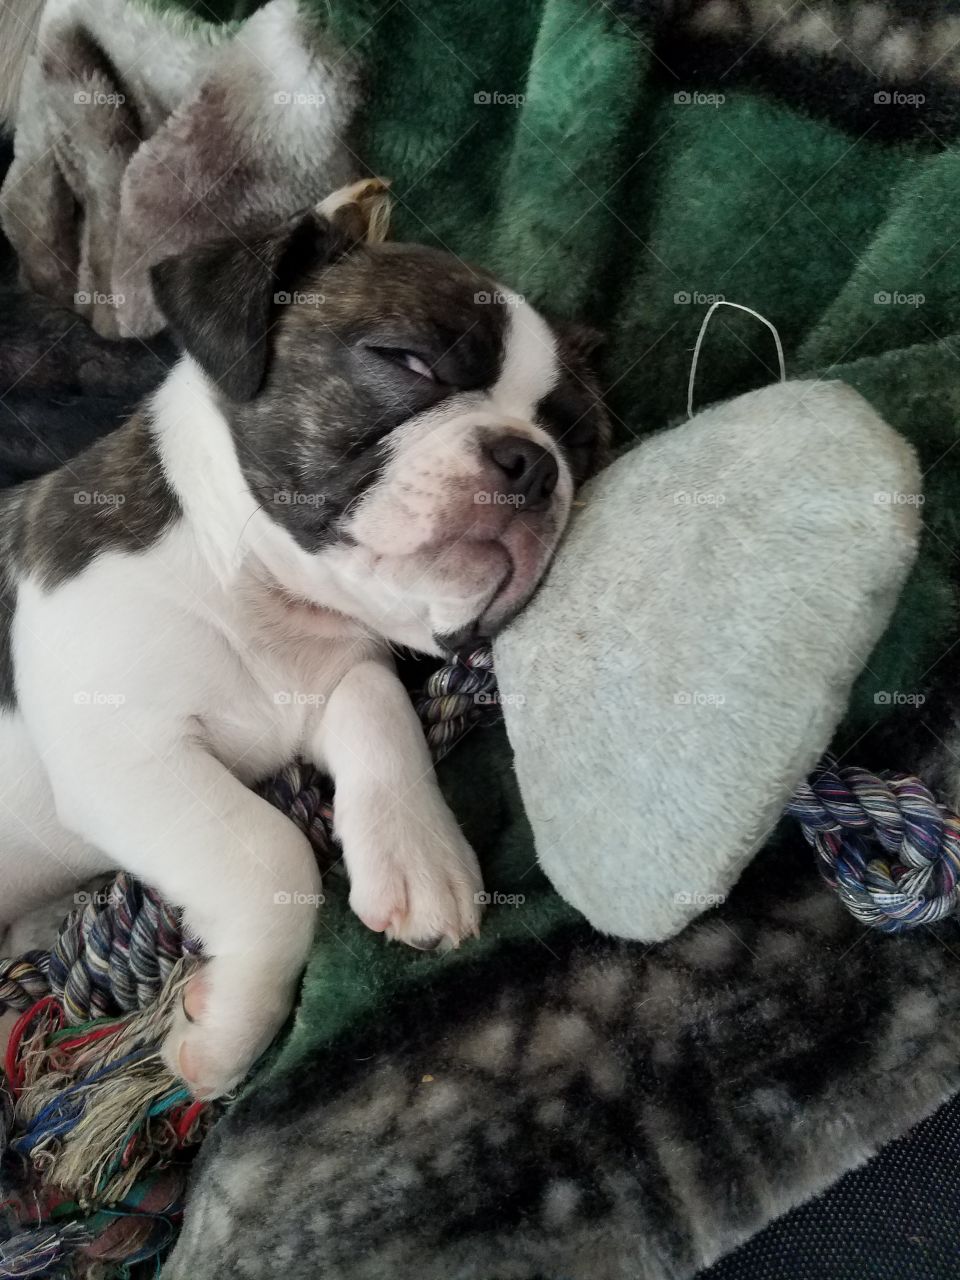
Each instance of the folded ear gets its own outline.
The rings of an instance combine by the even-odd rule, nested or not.
[[[362,241],[384,239],[389,221],[388,183],[371,177],[339,190],[318,205],[259,235],[234,235],[157,263],[150,271],[151,281],[157,305],[184,347],[228,397],[238,402],[254,398],[263,383],[268,359],[268,338],[278,297],[309,268],[333,261]]]
[[[254,398],[262,384],[267,367],[269,333],[277,297],[287,283],[312,265],[332,260],[351,247],[351,240],[335,225],[313,209],[264,234],[255,236],[232,236],[160,262],[151,269],[151,281],[157,304],[186,351],[194,358],[228,398],[241,402]]]

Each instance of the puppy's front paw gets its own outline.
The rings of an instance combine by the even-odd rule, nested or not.
[[[222,1096],[239,1084],[282,1026],[293,1004],[294,988],[287,978],[265,985],[264,974],[244,974],[231,958],[219,957],[209,961],[188,980],[160,1054],[171,1072],[183,1079],[197,1099],[211,1099]]]
[[[461,940],[478,932],[482,905],[482,879],[476,856],[446,805],[423,817],[405,813],[365,834],[365,849],[348,854],[348,864],[352,864],[350,905],[370,929],[419,949],[432,950],[444,944],[457,946]]]

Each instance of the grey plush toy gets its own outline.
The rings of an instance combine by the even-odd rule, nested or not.
[[[795,788],[827,746],[847,704],[851,686],[885,627],[917,550],[919,471],[913,451],[856,392],[839,382],[797,381],[774,385],[704,411],[689,422],[642,443],[591,482],[556,562],[536,599],[494,645],[495,663],[515,763],[540,862],[559,892],[600,930],[632,939],[661,940],[724,897],[766,839]]]

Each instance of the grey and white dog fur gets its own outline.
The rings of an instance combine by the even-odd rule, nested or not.
[[[208,956],[164,1045],[165,1060],[201,1096],[218,1096],[237,1082],[284,1022],[314,933],[322,887],[310,846],[298,829],[246,786],[298,755],[329,772],[336,783],[336,825],[351,883],[351,906],[369,927],[420,948],[457,942],[479,928],[481,879],[476,859],[440,793],[419,723],[391,661],[392,644],[434,654],[501,628],[534,591],[564,530],[576,481],[593,468],[607,425],[580,339],[564,337],[534,310],[450,254],[418,246],[366,242],[374,182],[358,184],[244,245],[235,238],[159,264],[153,286],[185,353],[155,394],[127,424],[57,471],[5,495],[0,512],[3,618],[0,630],[0,928],[44,897],[119,865],[144,879],[181,907]]]

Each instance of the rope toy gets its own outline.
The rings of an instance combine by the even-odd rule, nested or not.
[[[960,818],[937,801],[921,779],[908,775],[879,776],[857,768],[840,768],[832,757],[826,756],[806,783],[801,783],[785,812],[799,820],[803,834],[816,853],[818,866],[827,883],[834,888],[847,909],[860,921],[890,934],[944,919],[960,908]]]
[[[428,743],[435,757],[444,754],[474,725],[499,718],[499,704],[491,646],[482,644],[457,661],[446,664],[429,677],[422,696],[417,703],[417,709],[424,726]]]
[[[156,1052],[158,1026],[166,1026],[187,975],[176,969],[165,992],[152,1008],[121,1020],[103,1019],[68,1027],[62,1005],[47,995],[20,1017],[10,1036],[5,1061],[2,1117],[6,1126],[4,1168],[6,1231],[0,1231],[0,1277],[85,1274],[99,1265],[98,1275],[129,1275],[132,1264],[157,1257],[175,1238],[182,1212],[190,1148],[195,1149],[214,1119],[215,1110],[194,1101],[184,1087],[167,1073]]]

